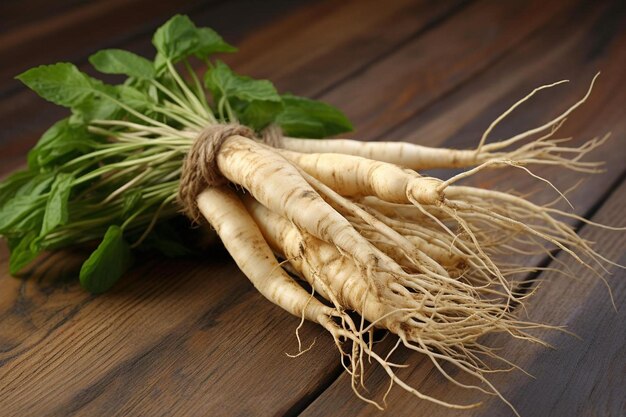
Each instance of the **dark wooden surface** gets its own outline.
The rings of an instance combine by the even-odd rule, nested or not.
[[[614,137],[590,157],[607,161],[607,173],[589,177],[568,196],[578,212],[600,222],[624,226],[626,153],[626,14],[624,2],[550,1],[411,1],[407,0],[381,1],[201,1],[153,2],[134,0],[48,2],[31,0],[1,2],[0,16],[0,177],[23,164],[25,153],[44,129],[64,113],[19,86],[11,77],[33,65],[69,59],[87,70],[86,57],[100,47],[122,47],[151,56],[149,40],[154,27],[175,12],[189,13],[198,23],[213,26],[241,48],[239,54],[225,58],[237,70],[254,76],[271,78],[282,90],[324,99],[344,109],[358,127],[354,136],[363,140],[405,139],[431,145],[472,148],[492,119],[537,85],[566,78],[573,82],[542,94],[506,120],[491,136],[497,140],[549,119],[583,95],[593,74],[603,71],[591,98],[567,123],[563,130],[580,141],[611,131]],[[20,280],[8,276],[6,244],[0,242],[0,416],[90,416],[223,415],[322,416],[383,415],[354,396],[330,338],[315,325],[305,324],[301,334],[305,343],[317,339],[314,349],[294,360],[283,353],[296,351],[295,329],[299,322],[258,295],[218,244],[201,260],[150,260],[127,275],[111,293],[96,297],[83,293],[75,281],[82,253],[68,252],[47,255]],[[518,372],[494,376],[495,383],[523,416],[621,416],[626,414],[626,275],[616,267],[608,277],[619,312],[613,311],[605,285],[559,254],[581,277],[577,282],[548,273],[540,274],[543,286],[531,302],[531,319],[567,326],[581,338],[548,332],[543,336],[556,348],[551,350],[497,337],[492,340],[510,358],[536,377],[532,379]],[[483,407],[469,412],[456,412],[421,401],[396,388],[389,395],[387,416],[512,416],[500,400],[486,397]],[[448,400],[467,401],[479,395],[447,384],[423,357],[400,351],[397,358],[413,365],[400,373],[417,388]],[[625,233],[611,233],[579,225],[581,235],[598,242],[599,251],[624,264]],[[529,192],[540,186],[525,176],[505,170],[471,180],[474,184]],[[540,168],[535,170],[564,189],[581,176]],[[387,382],[380,368],[369,371],[371,395],[382,395]],[[541,187],[537,199],[554,199],[552,191]]]

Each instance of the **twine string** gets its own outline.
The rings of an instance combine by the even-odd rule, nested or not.
[[[217,155],[224,142],[229,138],[237,135],[253,139],[257,139],[254,131],[246,126],[235,124],[219,124],[209,126],[201,131],[192,145],[183,162],[178,193],[178,199],[183,208],[184,214],[197,223],[201,216],[195,200],[205,188],[223,185],[228,180],[220,173],[217,163]],[[270,125],[263,131],[260,139],[265,144],[274,147],[279,147],[282,134],[278,126]]]

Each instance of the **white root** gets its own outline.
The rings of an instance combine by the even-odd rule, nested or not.
[[[225,141],[218,155],[218,166],[223,175],[234,183],[243,186],[260,202],[275,212],[279,213],[305,230],[321,239],[330,241],[342,250],[349,253],[363,264],[372,267],[381,267],[381,263],[394,264],[389,258],[365,240],[341,214],[334,210],[308,183],[297,169],[275,151],[252,140],[239,136],[233,136]]]
[[[502,272],[492,261],[492,256],[484,250],[490,246],[494,246],[494,236],[499,235],[499,245],[522,241],[532,236],[564,251],[597,274],[594,268],[582,258],[590,258],[599,268],[604,268],[602,262],[608,262],[583,241],[567,223],[557,220],[554,216],[578,218],[553,208],[537,206],[521,197],[501,192],[470,187],[459,187],[451,185],[461,179],[479,172],[484,166],[502,164],[506,165],[507,161],[491,161],[456,176],[446,181],[421,176],[416,172],[387,163],[350,155],[328,154],[305,154],[283,150],[282,154],[310,175],[339,193],[350,197],[372,196],[387,203],[398,206],[413,204],[419,212],[412,221],[429,219],[455,239],[461,233],[468,236],[469,241],[465,242],[464,250],[482,264],[485,270],[499,280],[504,288],[508,288]],[[535,178],[553,185],[522,167]],[[455,232],[450,219],[460,228],[460,232]],[[542,247],[535,238],[532,244]],[[391,218],[397,217],[399,213],[391,213]],[[507,290],[513,299],[511,289]],[[378,233],[383,229],[375,228]],[[369,203],[365,199],[364,207]]]
[[[238,197],[234,192],[224,187],[213,187],[205,190],[197,198],[198,207],[206,219],[215,229],[238,266],[263,296],[297,317],[303,316],[309,320],[317,322],[321,316],[331,314],[333,310],[314,300],[304,305],[297,301],[303,297],[310,299],[309,294],[300,286],[280,267],[271,250],[265,241],[257,225],[250,216]]]
[[[314,140],[284,137],[280,141],[280,147],[286,150],[304,153],[332,153],[352,155],[389,163],[419,171],[438,168],[467,168],[480,165],[491,160],[509,160],[519,164],[555,165],[581,172],[596,173],[601,171],[602,162],[586,162],[579,160],[606,141],[608,136],[592,139],[580,146],[567,147],[562,145],[567,139],[553,137],[568,117],[588,99],[599,73],[592,80],[586,94],[578,101],[555,118],[539,126],[498,142],[486,144],[487,137],[499,123],[521,104],[533,97],[538,91],[556,86],[566,81],[561,81],[536,88],[528,95],[515,103],[489,126],[480,140],[476,149],[464,150],[429,147],[400,141],[365,142],[347,139]],[[517,145],[528,138],[549,131],[545,135],[517,148],[506,151],[506,149]]]
[[[499,314],[497,310],[507,307],[496,302],[489,304],[486,300],[449,298],[441,294],[446,291],[444,284],[431,303],[428,293],[413,293],[409,295],[411,307],[399,307],[391,300],[369,290],[363,271],[348,257],[344,256],[332,245],[322,241],[297,228],[292,223],[264,207],[253,199],[247,198],[245,204],[273,249],[284,257],[320,294],[346,308],[356,311],[377,327],[388,329],[400,337],[404,345],[427,355],[442,374],[454,384],[467,388],[471,388],[502,397],[483,375],[493,371],[480,357],[469,351],[480,352],[509,366],[514,366],[504,359],[500,358],[478,343],[477,339],[484,333],[504,331],[520,338],[542,343],[524,332],[526,328],[548,327],[515,320],[508,316]],[[477,379],[484,386],[462,384],[442,369],[440,362],[448,362]],[[390,368],[386,368],[392,382],[417,395],[411,387],[401,381]],[[360,354],[373,355],[373,351],[359,346]],[[369,331],[369,327],[360,329],[360,335]],[[493,320],[485,318],[494,313]],[[353,387],[357,375],[353,374]]]

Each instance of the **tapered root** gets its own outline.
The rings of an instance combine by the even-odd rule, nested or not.
[[[372,326],[384,328],[399,336],[405,346],[427,355],[444,376],[457,385],[500,396],[484,375],[494,371],[476,352],[480,352],[494,361],[500,361],[509,368],[514,366],[504,358],[500,358],[477,341],[482,335],[495,332],[506,332],[518,338],[541,343],[538,339],[528,334],[526,330],[550,327],[516,320],[508,313],[506,304],[480,294],[494,295],[488,292],[474,291],[472,285],[458,281],[435,282],[426,276],[417,274],[408,279],[381,271],[366,271],[348,256],[344,255],[334,246],[298,229],[294,224],[267,209],[251,198],[245,198],[245,204],[274,251],[289,261],[293,268],[320,294],[338,308],[346,308],[357,312],[371,324],[365,326],[363,322],[356,333],[348,329],[339,330],[335,323],[326,323],[333,336],[351,340],[356,346],[348,356],[354,389],[361,398],[366,398],[358,389],[357,379],[364,373],[361,356],[372,358],[384,368],[393,383],[421,398],[453,408],[470,408],[478,404],[460,405],[438,400],[413,389],[397,377],[388,361],[377,354],[363,341],[363,336],[369,332]],[[462,384],[444,371],[439,362],[450,363],[477,380],[479,385]],[[391,293],[370,285],[372,278],[375,282],[384,278]]]
[[[494,121],[484,133],[475,152],[475,164],[481,164],[491,160],[511,160],[518,164],[531,164],[556,165],[576,171],[591,173],[601,172],[602,162],[585,162],[580,159],[604,143],[609,137],[609,133],[601,138],[594,138],[577,147],[562,146],[571,138],[554,138],[555,134],[574,111],[586,102],[590,95],[599,73],[594,76],[586,93],[581,99],[553,119],[539,126],[498,142],[486,144],[488,136],[498,123],[508,116],[512,111],[535,95],[538,91],[556,86],[568,81],[562,81],[536,88],[529,94],[517,102]],[[516,149],[505,151],[506,149],[514,146],[535,135],[545,133],[544,135]]]
[[[474,282],[482,281],[489,288],[495,281],[512,303],[521,301],[506,277],[522,270],[521,264],[503,270],[494,259],[499,251],[521,254],[532,250],[549,254],[552,247],[562,250],[593,271],[608,261],[591,248],[590,244],[579,238],[571,226],[555,217],[576,217],[550,207],[537,206],[521,197],[499,192],[470,187],[456,187],[455,183],[492,166],[509,166],[523,170],[530,175],[554,188],[550,182],[536,175],[519,163],[507,160],[491,160],[445,181],[420,175],[415,172],[386,163],[358,157],[333,154],[301,154],[283,151],[283,155],[303,171],[302,175],[325,200],[351,222],[354,227],[375,246],[390,257],[407,272],[418,263],[417,272],[446,277],[463,277]],[[352,200],[372,196],[396,207],[387,206],[387,214],[379,212],[366,201],[356,208]],[[416,209],[408,216],[406,207],[401,214],[394,210],[404,205],[413,205]],[[441,234],[434,234],[437,229],[444,232],[447,238],[441,239]],[[459,255],[463,261],[454,261]],[[448,255],[443,255],[442,250],[447,250]]]
[[[367,142],[345,139],[313,140],[284,137],[280,140],[280,148],[301,153],[332,153],[357,156],[389,163],[419,171],[430,169],[449,169],[468,168],[479,165],[491,160],[509,160],[519,164],[555,165],[576,171],[590,173],[602,172],[602,162],[580,160],[606,141],[609,135],[599,138],[594,138],[579,146],[567,146],[563,145],[571,138],[555,138],[556,133],[570,115],[588,100],[599,73],[592,80],[586,94],[579,100],[555,118],[541,125],[497,142],[487,143],[488,137],[495,127],[519,106],[533,97],[539,91],[557,86],[567,81],[561,81],[539,87],[513,105],[493,122],[485,131],[476,148],[466,150],[429,147],[406,142]],[[531,139],[542,134],[539,138]]]

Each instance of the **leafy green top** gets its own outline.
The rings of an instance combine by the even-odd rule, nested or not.
[[[128,51],[117,49],[102,50],[91,56],[89,62],[101,73],[128,76],[121,85],[109,85],[82,72],[71,63],[60,63],[33,68],[16,77],[43,98],[71,110],[71,115],[49,128],[28,155],[28,168],[13,174],[0,183],[0,235],[8,240],[10,251],[10,273],[15,274],[35,259],[41,251],[100,240],[99,244],[80,270],[80,282],[90,292],[103,292],[110,288],[132,263],[132,251],[144,248],[158,249],[171,256],[190,253],[167,220],[177,216],[176,196],[182,161],[198,133],[210,124],[239,122],[259,131],[271,124],[278,124],[285,134],[298,137],[319,138],[346,132],[353,128],[341,111],[324,103],[287,94],[280,95],[270,81],[254,79],[237,74],[223,62],[211,59],[212,54],[237,51],[210,28],[197,28],[188,17],[177,14],[156,31],[152,40],[157,52],[152,61]],[[190,64],[191,59],[199,59],[207,65],[203,85]],[[187,73],[186,80],[179,71]]]

